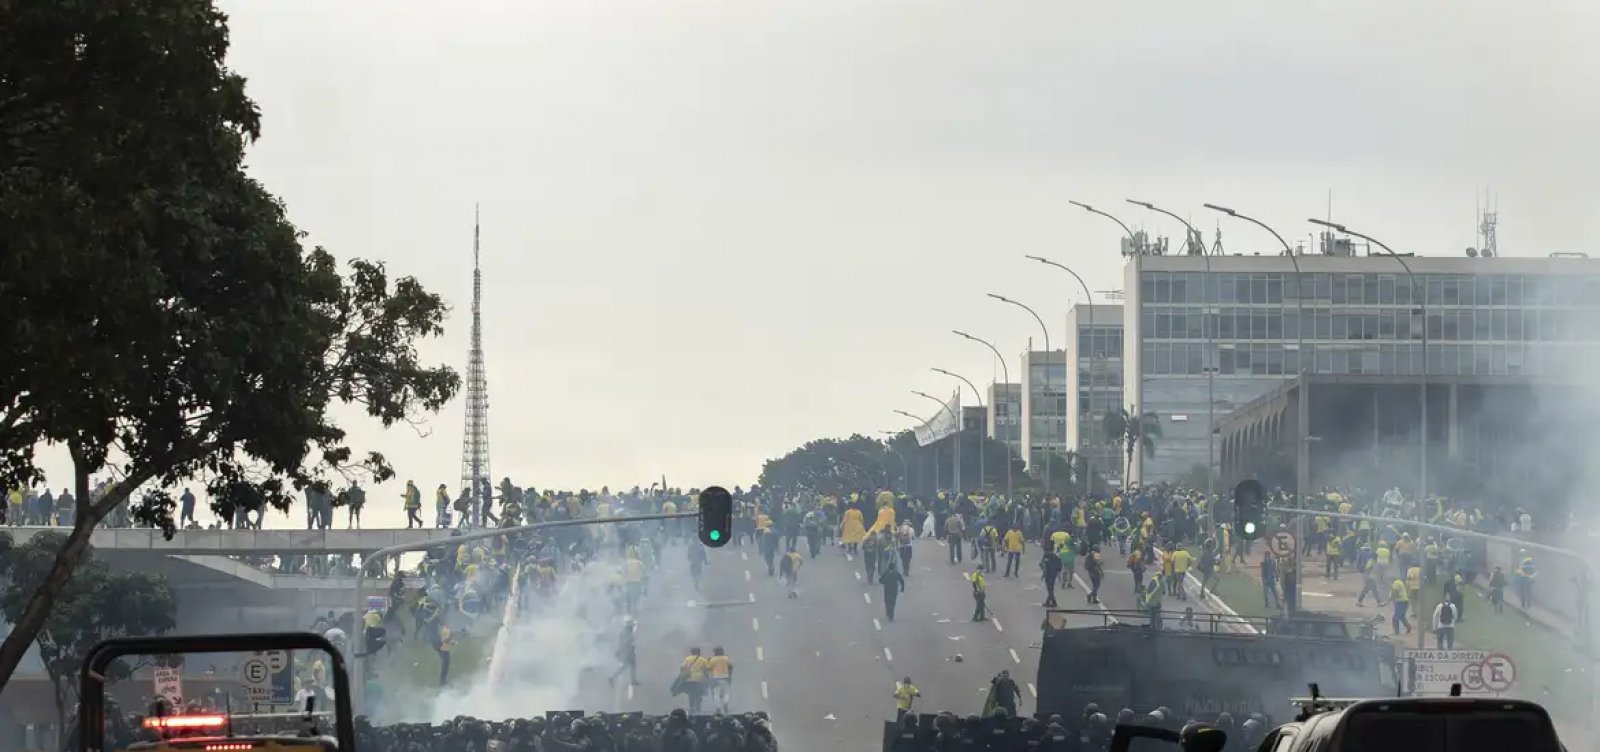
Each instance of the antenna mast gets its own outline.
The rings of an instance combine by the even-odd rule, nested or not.
[[[466,516],[472,525],[481,525],[482,511],[487,507],[492,496],[492,483],[490,479],[488,419],[489,403],[482,339],[482,279],[480,263],[480,229],[478,208],[475,204],[473,246],[473,288],[469,358],[466,383],[467,393],[465,425],[462,454],[462,488],[471,503]]]

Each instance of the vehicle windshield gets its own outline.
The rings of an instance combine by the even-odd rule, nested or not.
[[[389,0],[0,2],[0,677],[0,752],[54,752],[74,745],[81,663],[97,643],[135,637],[309,633],[330,642],[348,667],[354,745],[432,752],[596,749],[803,750],[1041,746],[1105,752],[1118,725],[1215,725],[1243,749],[1296,716],[1295,697],[1492,697],[1540,702],[1573,748],[1599,748],[1600,674],[1591,631],[1600,458],[1600,140],[1600,2],[1305,3],[905,0]],[[127,717],[177,685],[183,713],[225,711],[235,730],[292,710],[325,680],[298,650],[260,686],[249,649],[174,665],[140,664],[105,688]]]

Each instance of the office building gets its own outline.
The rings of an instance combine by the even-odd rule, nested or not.
[[[1067,444],[1089,461],[1092,472],[1113,485],[1119,484],[1123,473],[1123,457],[1119,444],[1106,438],[1104,427],[1104,415],[1122,406],[1123,352],[1123,305],[1102,303],[1093,305],[1077,304],[1068,312],[1068,329],[1077,333],[1077,347],[1071,354],[1067,376]]]
[[[1230,256],[1136,255],[1125,266],[1123,399],[1135,413],[1156,416],[1161,432],[1154,455],[1137,459],[1132,477],[1145,483],[1176,479],[1198,466],[1216,465],[1217,449],[1211,426],[1300,375],[1390,377],[1385,383],[1444,384],[1461,377],[1517,382],[1579,378],[1594,367],[1600,330],[1600,262],[1576,255],[1510,258],[1403,257],[1411,272],[1387,254],[1356,255],[1346,239],[1323,237],[1323,254]],[[1428,399],[1443,415],[1456,398],[1452,387]],[[1413,427],[1391,426],[1394,431],[1415,430],[1420,418],[1412,415]]]
[[[987,436],[1006,445],[1014,457],[1021,457],[1021,385],[1016,383],[1001,383],[997,382],[990,385],[985,402],[987,414]]]
[[[1061,457],[1068,448],[1066,437],[1067,391],[1067,357],[1064,351],[1027,351],[1022,356],[1021,413],[1021,446],[1028,448],[1024,458],[1030,473],[1043,478],[1047,452]]]

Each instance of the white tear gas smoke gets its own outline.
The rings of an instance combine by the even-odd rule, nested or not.
[[[528,598],[511,597],[506,605],[504,625],[500,630],[487,668],[466,691],[446,691],[436,698],[426,720],[437,722],[460,715],[487,719],[522,718],[559,710],[624,711],[637,708],[601,706],[608,694],[583,691],[586,682],[592,689],[619,667],[616,651],[622,621],[607,590],[625,564],[616,543],[618,528],[596,528],[603,541],[596,548],[598,555],[580,572],[562,571],[554,595],[528,594]],[[656,553],[662,566],[650,575],[653,593],[644,597],[637,638],[640,645],[662,639],[673,645],[687,645],[704,631],[704,610],[661,597],[662,582],[671,578],[689,579],[680,546]]]

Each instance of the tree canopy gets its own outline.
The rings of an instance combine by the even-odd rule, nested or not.
[[[447,305],[410,277],[392,278],[382,264],[354,260],[343,269],[323,248],[306,250],[282,203],[243,171],[244,149],[260,132],[260,118],[239,76],[227,69],[228,23],[210,0],[131,0],[114,3],[68,1],[13,6],[0,26],[0,265],[0,294],[8,313],[0,319],[0,353],[27,367],[0,369],[0,487],[32,483],[41,477],[34,450],[46,441],[66,447],[74,464],[75,525],[0,649],[0,685],[4,684],[87,553],[89,531],[112,510],[132,500],[135,519],[171,530],[174,502],[162,489],[189,478],[201,478],[219,515],[230,516],[234,504],[288,508],[296,489],[329,487],[332,476],[360,472],[384,481],[393,473],[380,453],[357,454],[327,413],[335,403],[355,404],[386,426],[441,408],[460,388],[454,370],[422,363],[415,342],[441,333]],[[102,495],[90,496],[90,477],[114,477]]]
[[[177,600],[163,577],[143,572],[112,572],[105,562],[90,552],[66,587],[57,595],[54,609],[33,639],[54,689],[58,715],[64,724],[66,708],[76,704],[79,674],[84,656],[96,643],[116,637],[132,635],[160,635],[175,628]],[[8,582],[0,597],[0,613],[11,623],[20,619],[30,600],[30,589],[16,585],[41,580],[49,573],[66,536],[53,532],[36,535],[23,545],[13,547],[11,537],[0,532],[0,577]],[[114,681],[132,674],[133,667],[119,660],[112,665],[109,678]]]

